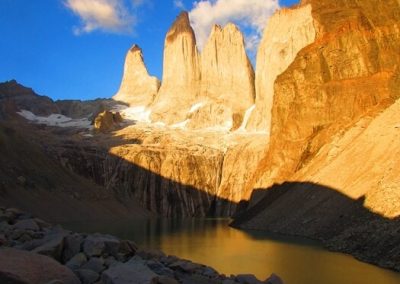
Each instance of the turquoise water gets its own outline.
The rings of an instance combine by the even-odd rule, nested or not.
[[[89,233],[98,232],[112,234],[124,239],[133,240],[143,248],[160,249],[166,253],[208,265],[227,275],[231,274],[252,273],[262,280],[268,277],[271,273],[276,273],[288,284],[400,284],[400,274],[358,261],[351,256],[327,251],[322,248],[317,243],[302,239],[272,236],[264,233],[238,230],[228,227],[229,220],[223,219],[206,219],[174,220],[152,219],[150,220],[136,220],[105,223],[104,222],[78,223],[63,224],[66,228],[76,231]]]

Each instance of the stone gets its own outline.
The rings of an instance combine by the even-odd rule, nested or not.
[[[105,268],[104,263],[104,259],[96,257],[91,257],[82,267],[82,269],[91,270],[98,273],[102,272]]]
[[[125,255],[132,256],[135,254],[138,249],[138,247],[133,241],[127,240],[122,240],[120,241],[119,252]]]
[[[101,279],[104,284],[145,284],[154,283],[155,279],[158,275],[151,271],[142,261],[134,260],[129,261],[129,262],[113,266],[102,273]]]
[[[87,261],[87,258],[85,254],[83,253],[78,253],[69,260],[65,265],[71,269],[72,270],[76,270],[83,266]]]
[[[144,63],[142,51],[140,47],[135,44],[128,52],[126,56],[124,69],[124,73],[120,88],[117,94],[113,98],[114,100],[126,103],[131,106],[149,106],[153,101],[157,93],[160,86],[160,81],[155,77],[150,76]]]
[[[36,231],[40,230],[39,226],[38,225],[35,221],[34,219],[26,219],[16,222],[13,226],[13,228],[21,230],[27,230]]]
[[[66,267],[61,265],[57,262],[49,257],[25,251],[9,248],[0,249],[0,283],[47,283],[53,281],[58,280],[65,284],[79,284],[80,282],[78,278],[73,273],[73,272]]]
[[[173,263],[169,265],[170,268],[174,270],[180,269],[179,270],[191,273],[195,272],[197,270],[201,270],[202,266],[199,264],[193,263],[189,261],[181,260],[178,261]]]
[[[146,265],[154,272],[159,275],[173,277],[174,273],[171,269],[165,266],[161,263],[155,260],[150,260],[146,262]]]
[[[96,282],[100,277],[100,275],[92,270],[80,269],[79,269],[75,271],[75,273],[81,281],[82,284],[91,284]]]
[[[64,241],[63,260],[64,264],[66,262],[81,251],[81,245],[83,242],[83,238],[84,237],[79,234],[72,234],[74,235],[69,235],[65,237]]]
[[[122,118],[119,112],[118,112],[105,111],[98,114],[94,121],[94,128],[98,131],[104,133],[106,133],[114,130],[118,128],[123,119]]]
[[[63,248],[64,246],[64,238],[66,237],[66,233],[59,232],[61,233],[56,233],[49,235],[45,237],[45,243],[33,249],[32,252],[52,257],[53,258],[58,261],[61,261]]]
[[[118,254],[119,247],[120,243],[118,239],[116,237],[108,235],[98,234],[92,234],[94,235],[89,235],[85,240],[83,244],[83,250],[87,256],[99,256],[105,254],[115,256]]]
[[[264,283],[269,284],[284,284],[284,283],[280,277],[273,273],[270,277],[265,280]]]
[[[158,276],[160,277],[156,277],[154,281],[155,284],[179,284],[179,282],[175,279],[171,277],[165,276]]]
[[[237,275],[235,279],[240,283],[245,284],[262,284],[265,283],[257,279],[254,275],[248,274],[240,274],[242,275]]]
[[[163,122],[167,124],[174,124],[185,120],[186,116],[195,100],[198,96],[200,89],[200,57],[196,45],[196,40],[194,32],[190,24],[189,16],[187,12],[182,12],[177,18],[167,33],[164,46],[164,50],[163,75],[161,87],[151,108],[152,109],[151,120],[154,122]]]

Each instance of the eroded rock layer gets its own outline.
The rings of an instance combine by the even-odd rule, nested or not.
[[[127,52],[124,68],[124,73],[120,88],[117,94],[113,98],[114,100],[126,103],[132,106],[147,106],[152,103],[157,93],[160,86],[159,80],[155,77],[150,76],[144,63],[142,51],[136,44]]]
[[[247,182],[262,156],[265,148],[265,136],[255,136],[237,135],[233,137],[223,137],[216,133],[203,133],[174,130],[168,131],[132,126],[115,132],[117,138],[110,135],[96,136],[96,144],[91,143],[90,139],[84,143],[77,143],[70,145],[57,144],[50,147],[52,156],[57,157],[68,168],[104,186],[123,200],[139,200],[144,208],[161,215],[172,217],[231,216],[235,213],[239,202],[250,194],[242,191],[243,184]]]

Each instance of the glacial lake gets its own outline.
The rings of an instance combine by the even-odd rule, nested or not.
[[[259,279],[264,280],[272,273],[276,273],[283,279],[285,284],[308,284],[312,283],[321,284],[400,284],[400,273],[398,273],[361,262],[348,255],[327,251],[315,242],[296,238],[272,236],[263,232],[245,231],[238,230],[228,226],[230,221],[226,219],[187,219],[181,220],[153,219],[142,220],[111,222],[69,223],[63,224],[64,228],[83,233],[92,233],[97,232],[111,234],[123,239],[129,239],[135,241],[141,248],[156,249],[162,250],[167,254],[190,260],[210,266],[227,275],[248,273],[256,275]]]

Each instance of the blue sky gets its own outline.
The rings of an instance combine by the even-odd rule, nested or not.
[[[223,9],[229,10],[232,2],[240,4],[244,0],[210,0],[201,7],[194,5],[193,0],[43,0],[36,1],[28,0],[0,0],[0,82],[15,79],[21,83],[32,88],[38,93],[56,99],[93,99],[98,97],[109,98],[117,91],[120,83],[126,51],[134,44],[139,44],[142,48],[149,73],[161,79],[162,73],[162,57],[165,34],[179,12],[182,6],[187,10],[192,11],[197,20],[199,31],[207,29],[210,12],[222,23],[231,19],[241,26],[249,40],[258,36],[256,19],[251,18],[255,9],[242,9],[246,15],[230,14]],[[294,4],[299,0],[282,0],[279,4],[284,7]],[[110,4],[114,10],[104,9],[109,6],[87,6],[93,2]],[[277,0],[246,0],[255,3],[273,2]],[[229,6],[223,5],[229,1]]]

